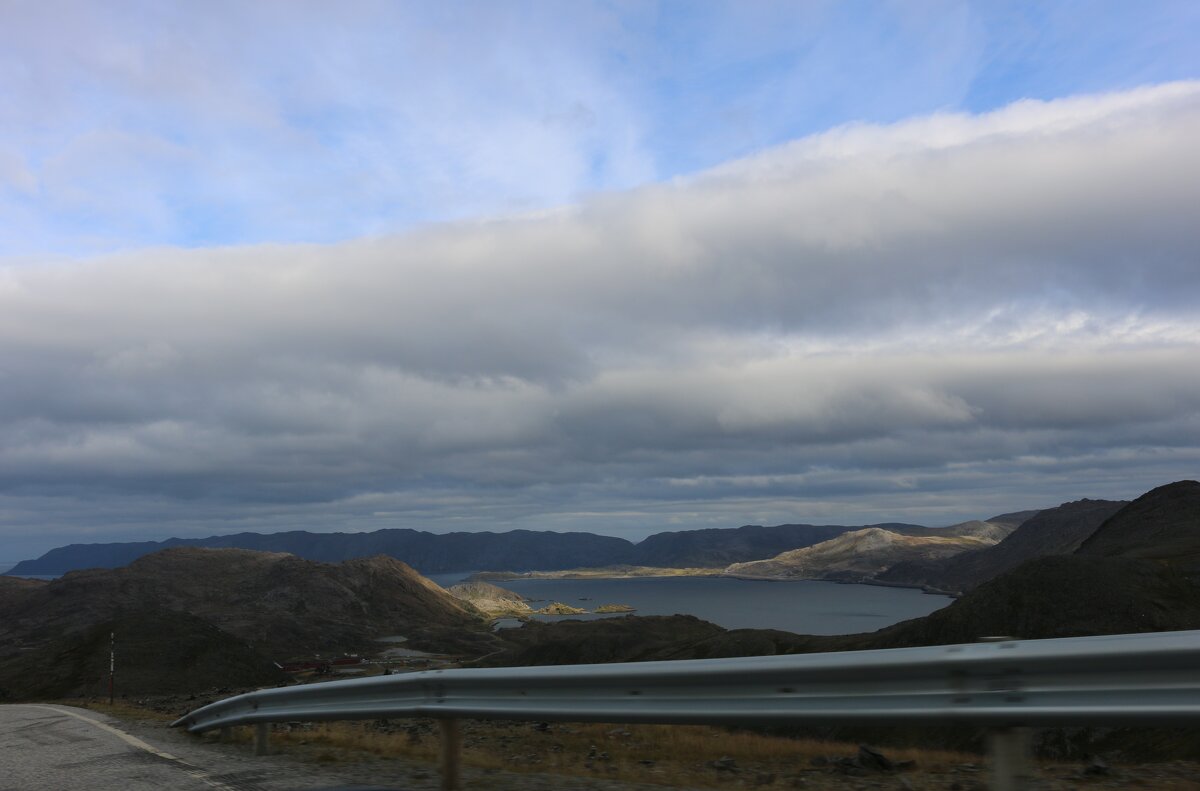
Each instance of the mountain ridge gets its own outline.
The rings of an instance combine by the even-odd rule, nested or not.
[[[400,559],[422,574],[464,571],[532,571],[620,565],[641,566],[722,568],[731,563],[767,558],[792,549],[802,548],[865,527],[878,527],[910,534],[934,534],[943,529],[900,523],[863,526],[788,524],[770,526],[746,525],[735,528],[712,528],[656,533],[637,543],[625,539],[595,534],[529,530],[465,532],[438,534],[404,528],[388,528],[367,533],[314,533],[296,530],[270,534],[240,533],[191,539],[171,538],[162,541],[72,544],[50,550],[38,558],[20,562],[6,573],[13,575],[57,575],[89,568],[118,568],[156,551],[178,547],[233,548],[289,553],[310,561],[335,562],[382,554]]]

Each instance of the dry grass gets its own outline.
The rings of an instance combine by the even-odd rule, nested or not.
[[[87,709],[112,716],[118,719],[163,722],[168,723],[176,719],[171,715],[163,711],[157,710],[138,703],[125,700],[115,700],[113,704],[109,704],[106,700],[86,699],[67,699],[54,702],[64,705]]]
[[[475,768],[552,773],[574,776],[598,776],[620,781],[701,787],[727,787],[734,773],[714,767],[712,762],[731,758],[740,778],[747,778],[760,787],[791,787],[799,772],[810,770],[812,758],[855,757],[859,746],[852,744],[781,738],[703,726],[615,726],[607,724],[554,724],[540,731],[528,723],[494,723],[464,722],[464,763]],[[383,726],[377,723],[332,723],[278,728],[271,741],[279,745],[302,745],[320,760],[358,760],[363,757],[400,758],[432,763],[438,759],[438,735],[435,723],[421,722]],[[945,751],[889,749],[886,754],[895,761],[915,760],[922,771],[937,771],[959,764],[978,762],[978,756]]]

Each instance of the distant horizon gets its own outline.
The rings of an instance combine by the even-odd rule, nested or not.
[[[830,521],[818,522],[800,520],[765,524],[745,522],[723,526],[681,527],[652,531],[638,537],[593,531],[573,531],[511,527],[505,529],[444,531],[425,530],[417,527],[383,527],[365,530],[315,530],[300,528],[287,528],[269,531],[239,530],[230,532],[183,536],[171,535],[161,538],[143,537],[126,539],[74,541],[49,547],[29,557],[13,561],[0,561],[0,574],[22,562],[36,559],[53,550],[72,545],[93,545],[139,543],[160,543],[171,540],[201,540],[241,534],[271,535],[292,532],[306,532],[312,534],[354,534],[371,533],[386,530],[410,530],[436,535],[482,533],[488,532],[500,534],[521,530],[563,533],[578,532],[625,540],[636,545],[656,534],[712,529],[736,529],[749,526],[773,527],[784,525],[839,526],[864,528],[888,524],[904,524],[933,529],[943,529],[972,520],[982,521],[1009,513],[1046,510],[1066,503],[1086,499],[1112,500],[1113,498],[1087,498],[1077,498],[1048,506],[1012,509],[988,514],[987,516],[973,516],[943,524],[928,524],[899,519],[884,519],[870,522]],[[1130,500],[1134,498],[1114,498],[1120,500]]]

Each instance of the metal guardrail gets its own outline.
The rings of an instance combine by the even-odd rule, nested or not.
[[[424,716],[450,721],[462,718],[686,724],[841,724],[860,723],[923,724],[973,723],[1015,734],[1014,728],[1045,725],[1177,724],[1200,721],[1200,631],[1175,632],[1027,641],[1009,640],[948,646],[745,658],[564,666],[441,670],[257,691],[220,701],[193,711],[173,723],[194,732],[256,723],[265,749],[266,723]],[[994,788],[1020,788],[1019,775],[998,770],[993,779]],[[993,758],[1021,749],[993,743]],[[446,787],[457,787],[453,755],[442,766],[455,777]],[[456,743],[457,735],[446,726],[443,738]]]

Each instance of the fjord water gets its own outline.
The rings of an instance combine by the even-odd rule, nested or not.
[[[915,589],[813,581],[771,581],[716,577],[655,577],[647,578],[597,579],[509,580],[496,583],[529,599],[534,610],[553,600],[590,610],[604,604],[623,604],[635,607],[638,615],[690,614],[729,629],[740,628],[777,629],[801,634],[832,635],[874,631],[907,619],[922,617],[953,602],[951,597],[927,594]],[[541,620],[605,617],[588,614],[581,616],[536,616]]]

